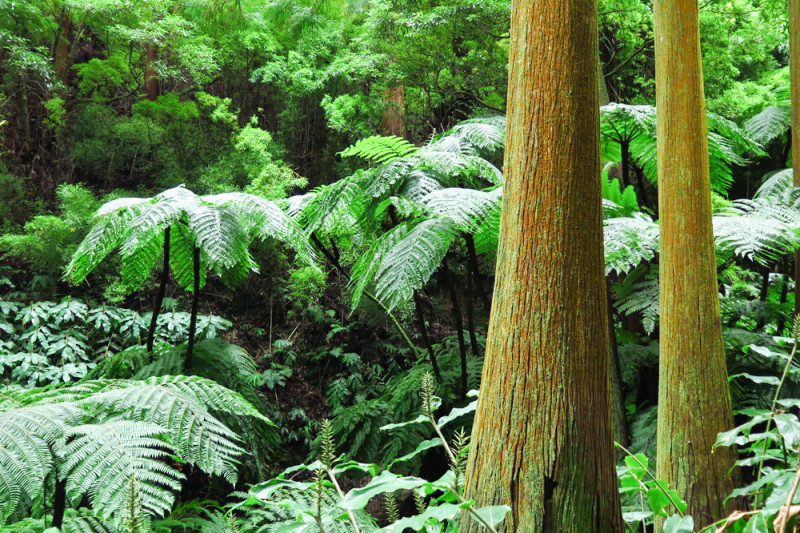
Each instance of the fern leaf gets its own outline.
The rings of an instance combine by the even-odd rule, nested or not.
[[[476,232],[491,211],[499,205],[502,194],[502,188],[497,188],[489,192],[478,191],[473,189],[447,188],[432,193],[423,198],[420,203],[436,214],[451,219],[455,224],[458,230],[470,233]]]
[[[791,126],[791,106],[769,106],[745,122],[744,129],[750,137],[760,144],[765,145],[777,138],[786,133]]]
[[[372,136],[358,141],[353,145],[338,153],[343,157],[359,156],[369,161],[380,164],[388,163],[395,160],[409,156],[417,149],[414,145],[399,137],[395,136]]]
[[[121,420],[102,423],[82,425],[71,428],[68,434],[74,438],[63,450],[64,461],[61,472],[67,478],[67,491],[74,501],[84,494],[88,494],[93,507],[104,511],[107,516],[119,517],[125,503],[130,484],[134,480],[139,492],[139,502],[142,508],[155,515],[163,515],[172,507],[175,491],[179,490],[182,474],[161,461],[174,451],[170,445],[157,437],[166,433],[166,429],[156,424]]]

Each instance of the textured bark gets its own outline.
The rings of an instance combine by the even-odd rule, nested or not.
[[[507,141],[504,166],[506,173],[495,286],[483,374],[467,471],[466,498],[475,499],[478,506],[508,504],[513,508],[499,529],[503,532],[615,533],[623,530],[616,483],[609,394],[607,316],[602,243],[597,56],[597,10],[594,0],[515,0],[512,4]],[[468,517],[462,515],[458,530],[463,533],[485,531]]]
[[[153,65],[158,58],[158,50],[156,45],[149,43],[145,45],[146,64],[145,67],[144,81],[145,95],[148,100],[155,101],[159,95],[159,83]]]
[[[72,25],[72,21],[69,13],[66,8],[62,8],[62,12],[59,21],[59,29],[54,48],[54,69],[59,80],[66,86],[69,82],[70,52],[70,40]]]
[[[657,476],[669,482],[689,504],[688,512],[699,527],[725,515],[723,501],[735,486],[729,473],[736,457],[734,448],[712,449],[717,433],[731,428],[733,424],[722,337],[712,228],[709,166],[703,82],[700,54],[697,0],[657,0],[654,4],[655,28],[659,202],[661,240],[660,259],[660,355],[657,441],[658,453]]]
[[[380,126],[380,130],[383,135],[392,135],[401,137],[405,137],[406,132],[405,113],[404,87],[400,86],[396,86],[388,89],[384,92],[384,99],[385,107]]]
[[[789,5],[790,67],[792,111],[792,124],[791,133],[793,168],[793,178],[795,186],[800,186],[800,0],[789,0]],[[796,251],[795,256],[795,314],[800,313],[800,273],[800,251]]]

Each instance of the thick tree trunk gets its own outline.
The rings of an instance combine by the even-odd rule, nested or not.
[[[381,135],[392,135],[401,137],[405,137],[406,132],[405,113],[404,86],[396,86],[388,89],[384,92],[384,102],[385,106],[380,127]]]
[[[794,186],[800,186],[800,0],[789,0],[789,21],[791,94],[792,108],[792,125],[791,132]],[[800,314],[800,249],[795,254],[795,314]]]
[[[688,512],[700,527],[725,515],[724,500],[735,487],[730,474],[736,454],[734,447],[712,450],[717,434],[733,426],[722,335],[712,228],[708,147],[703,82],[700,54],[697,0],[657,0],[654,4],[655,27],[659,202],[661,240],[660,261],[660,358],[657,444],[658,450],[657,477],[667,481],[689,504]]]
[[[480,394],[474,425],[466,483],[466,497],[482,505],[508,504],[513,508],[499,529],[503,532],[615,533],[623,530],[616,483],[609,394],[608,333],[602,242],[597,55],[597,8],[594,0],[540,0],[536,2],[512,1],[507,142],[504,167],[506,174],[495,287]],[[485,531],[464,514],[458,526],[461,533]]]

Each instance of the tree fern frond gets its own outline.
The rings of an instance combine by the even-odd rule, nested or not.
[[[150,202],[150,198],[118,198],[102,205],[92,217],[96,219],[124,209],[130,209]]]
[[[375,294],[390,310],[410,300],[413,296],[414,291],[423,287],[435,270],[439,267],[455,236],[455,228],[452,221],[441,217],[424,221],[414,226],[406,224],[397,227],[391,232],[399,232],[399,238],[395,240],[392,248],[381,254],[383,259],[374,274]]]
[[[496,252],[499,242],[499,231],[500,225],[501,205],[499,204],[489,212],[480,226],[474,235],[475,249],[478,254],[482,254],[486,253],[493,254]]]
[[[189,228],[195,236],[195,244],[205,255],[207,267],[216,271],[223,271],[231,268],[250,257],[248,251],[249,240],[241,225],[235,212],[225,207],[218,206],[202,203],[197,205],[187,213]]]
[[[375,163],[382,164],[390,162],[410,155],[416,151],[417,147],[404,139],[396,136],[380,136],[378,135],[359,140],[355,144],[338,153],[343,157],[358,156]]]
[[[744,129],[750,137],[760,144],[765,145],[782,135],[786,133],[791,126],[791,107],[787,105],[785,106],[769,106],[745,122]]]
[[[483,157],[494,157],[503,152],[505,145],[505,132],[506,120],[504,116],[494,116],[465,121],[458,124],[449,130],[447,134],[456,138],[460,141],[462,151]]]
[[[619,275],[628,273],[641,263],[653,259],[659,250],[659,226],[648,216],[638,212],[629,217],[617,217],[604,220],[604,246],[606,269],[607,274],[615,272]]]
[[[452,220],[460,231],[475,233],[492,210],[500,205],[503,188],[499,187],[491,191],[487,192],[472,189],[454,188],[441,189],[430,194],[421,199],[420,203],[434,213]]]
[[[127,206],[102,217],[100,221],[92,228],[76,250],[66,270],[68,276],[76,283],[83,281],[90,272],[99,265],[101,261],[123,242],[129,231],[132,221],[138,217],[142,203],[131,206]]]
[[[793,179],[793,168],[785,169],[769,173],[765,176],[764,181],[755,193],[754,198],[770,196],[782,196],[786,190],[794,188]]]
[[[103,509],[108,516],[120,517],[132,479],[136,482],[140,507],[155,515],[163,515],[171,508],[174,500],[174,492],[180,489],[180,481],[184,476],[161,460],[175,451],[168,443],[158,437],[169,432],[163,427],[151,423],[116,420],[98,424],[87,424],[74,427],[69,430],[69,436],[75,437],[62,451],[64,459],[61,475],[67,479],[67,491],[73,500],[79,499],[83,494],[87,494],[94,508]]]
[[[193,291],[194,274],[193,267],[194,249],[195,243],[194,236],[187,226],[183,224],[177,224],[171,229],[170,246],[170,266],[172,270],[174,278],[180,287],[186,290]],[[202,255],[201,259],[199,285],[201,289],[205,286],[207,275]]]
[[[142,243],[139,247],[130,250],[128,254],[122,256],[121,265],[121,271],[122,277],[128,287],[134,289],[140,286],[150,277],[155,266],[163,251],[164,238],[163,232],[159,232],[151,239]]]
[[[795,209],[780,203],[780,198],[773,196],[763,196],[753,200],[737,200],[729,211],[712,217],[717,249],[766,264],[775,261],[784,255],[791,253],[800,246],[800,238],[795,230],[800,227],[800,213]]]
[[[332,184],[317,188],[313,197],[297,216],[297,222],[309,234],[315,233],[321,230],[326,233],[343,229],[356,230],[359,226],[359,222],[366,210],[366,204],[364,200],[365,189],[371,180],[372,172],[358,172]]]

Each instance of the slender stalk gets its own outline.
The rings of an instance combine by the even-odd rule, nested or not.
[[[786,530],[794,497],[800,484],[800,469],[798,469],[784,507],[780,511],[774,523],[775,533],[784,533]]]
[[[795,338],[793,347],[785,366],[770,407],[770,413],[774,415],[775,409],[784,383],[787,376],[797,350],[798,345],[797,334],[798,318],[795,316],[794,329]],[[769,439],[765,437],[764,444],[762,451],[762,456],[758,463],[757,476],[756,482],[760,480],[763,474],[764,457],[767,451],[769,443]],[[766,427],[763,434],[767,435],[770,431],[773,420],[771,416],[767,421]],[[760,492],[755,495],[754,507],[758,509],[760,497]]]
[[[60,529],[63,525],[63,521],[66,508],[66,479],[58,479],[58,468],[55,472],[56,478],[53,507],[52,527]]]
[[[193,292],[189,331],[189,335],[186,360],[185,369],[191,369],[193,352],[195,341],[196,326],[200,286],[200,249],[195,245],[193,256]]]
[[[344,499],[345,495],[340,487],[332,469],[328,466],[326,466],[326,470],[329,478],[334,486],[336,491],[339,496],[340,500]],[[351,510],[347,510],[348,517],[350,522],[353,527],[355,533],[361,533],[354,515]]]
[[[669,493],[667,487],[658,479],[650,471],[633,453],[619,443],[615,443],[616,446],[620,448],[623,452],[632,458],[645,472],[655,483],[657,487],[661,490],[675,508],[678,513],[681,517],[685,516],[676,502]]]
[[[156,297],[147,339],[147,352],[152,353],[153,349],[155,333],[157,325],[157,319],[159,315],[165,293],[169,275],[170,241],[170,227],[164,229],[164,238],[163,253],[164,261],[162,274],[158,292]]]
[[[480,357],[480,350],[477,339],[475,327],[474,308],[472,297],[473,292],[472,277],[468,271],[466,278],[467,280],[466,300],[467,314],[467,325],[473,357]]]

